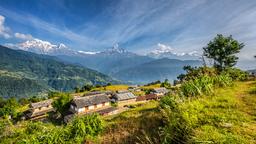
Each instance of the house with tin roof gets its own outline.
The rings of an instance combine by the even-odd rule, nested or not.
[[[156,94],[158,96],[164,96],[165,95],[170,91],[168,90],[164,87],[160,87],[162,88],[154,88],[153,90],[153,94]]]
[[[39,101],[41,102],[31,103],[29,106],[29,110],[25,112],[25,116],[29,119],[35,119],[45,117],[48,112],[52,112],[55,111],[55,110],[52,105],[53,100],[51,99],[47,99],[49,100]]]
[[[118,103],[118,105],[130,104],[131,103],[136,102],[136,97],[133,93],[129,92],[123,92],[121,93],[117,93],[113,95],[112,100],[117,103]]]
[[[86,113],[95,112],[95,111],[110,107],[110,101],[109,97],[105,94],[99,94],[95,95],[87,96],[75,98],[71,101],[70,107],[70,111],[75,114],[82,114]]]

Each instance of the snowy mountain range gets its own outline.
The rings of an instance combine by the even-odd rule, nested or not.
[[[174,52],[174,49],[170,47],[159,43],[157,48],[147,54],[147,56],[157,59],[164,58],[174,59],[185,60],[198,60],[200,58],[200,54],[196,51],[194,51],[186,53],[180,53]]]
[[[177,75],[177,74],[183,72],[182,67],[186,65],[195,65],[200,64],[199,57],[197,52],[183,53],[175,53],[173,49],[165,45],[159,44],[157,48],[146,55],[139,55],[135,53],[130,52],[116,44],[111,48],[99,52],[81,51],[72,50],[63,44],[52,44],[48,42],[37,39],[32,39],[16,45],[10,47],[16,49],[27,51],[39,54],[48,55],[57,57],[60,61],[64,61],[64,62],[78,65],[93,69],[121,80],[137,83],[143,83],[152,81],[157,80],[162,80],[166,78],[174,79]],[[151,72],[152,73],[150,76],[146,74]],[[193,60],[191,61],[183,61],[185,60]],[[177,62],[181,63],[177,66]]]

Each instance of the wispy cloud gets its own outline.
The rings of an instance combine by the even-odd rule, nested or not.
[[[96,16],[91,18],[80,25],[74,25],[74,27],[67,26],[63,23],[57,25],[42,19],[34,15],[17,11],[13,12],[0,6],[0,13],[3,13],[5,16],[25,25],[29,25],[38,29],[48,32],[49,34],[64,38],[71,41],[77,45],[80,45],[80,50],[90,50],[94,51],[94,48],[103,49],[112,45],[117,42],[129,49],[136,52],[143,53],[155,48],[157,43],[162,43],[172,46],[176,52],[190,52],[195,50],[199,52],[216,34],[221,33],[227,35],[233,35],[235,39],[245,43],[245,47],[240,54],[241,59],[253,59],[252,55],[256,53],[256,46],[255,42],[256,36],[256,0],[217,0],[213,1],[207,0],[192,0],[188,1],[182,0],[139,0],[133,1],[121,0],[107,6]],[[68,10],[64,3],[58,2],[62,9]],[[83,14],[77,17],[83,18]]]
[[[31,34],[29,34],[15,33],[14,36],[19,39],[26,40],[34,39],[33,38]]]
[[[9,28],[5,26],[5,17],[1,15],[0,16],[0,36],[1,36],[7,39],[11,37],[11,35],[9,33],[10,29]]]

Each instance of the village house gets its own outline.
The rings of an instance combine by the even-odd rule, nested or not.
[[[26,113],[25,111],[25,116],[29,119],[37,119],[45,117],[48,112],[51,112],[55,110],[52,106],[52,104],[53,100],[51,99],[49,99],[47,100],[35,103],[31,103],[29,106],[29,109]]]
[[[150,93],[152,94],[148,94],[143,96],[138,96],[136,99],[136,101],[143,101],[154,100],[158,100],[162,97],[160,96],[155,95],[157,94]]]
[[[129,92],[125,92],[121,93],[116,93],[112,98],[119,106],[122,105],[128,104],[136,102],[136,97],[133,93]]]
[[[97,111],[98,110],[104,109],[110,107],[110,101],[109,97],[105,94],[96,94],[98,95],[86,96],[73,99],[70,105],[70,110],[72,113],[79,114],[83,114]]]
[[[154,88],[153,90],[153,94],[156,94],[158,96],[163,96],[165,95],[170,91],[163,87],[160,88]]]
[[[139,86],[135,85],[131,85],[128,87],[128,91],[138,91],[136,92],[141,91],[141,88]]]

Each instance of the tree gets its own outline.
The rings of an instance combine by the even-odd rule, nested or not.
[[[81,92],[88,91],[90,91],[93,87],[93,85],[87,84],[83,86],[81,90]]]
[[[68,94],[64,93],[59,93],[59,95],[57,99],[53,102],[53,106],[56,110],[57,111],[61,114],[61,115],[63,119],[65,115],[69,108],[69,105],[72,99],[72,96]]]
[[[74,119],[68,126],[70,130],[70,136],[74,138],[83,138],[87,136],[96,136],[102,132],[104,128],[104,123],[103,121],[98,114],[90,114],[92,115],[88,115],[81,117],[75,117]]]
[[[80,88],[79,87],[75,87],[75,93],[79,93],[80,92]]]
[[[164,87],[167,88],[171,87],[171,84],[170,84],[168,79],[165,79],[165,81],[161,83],[160,87]]]
[[[3,107],[1,108],[0,109],[0,117],[3,116],[7,116],[9,115],[13,117],[14,119],[17,115],[17,109],[20,105],[19,104],[15,98],[11,98],[7,100],[5,101],[7,102],[5,102]]]
[[[219,34],[214,38],[214,40],[209,42],[207,46],[203,48],[204,52],[204,56],[205,56],[210,59],[213,59],[214,61],[214,67],[221,71],[226,68],[233,67],[236,63],[238,59],[238,58],[235,54],[239,53],[240,51],[244,46],[244,44],[243,43],[239,43],[238,41],[233,39],[232,36],[224,37],[223,35]]]

